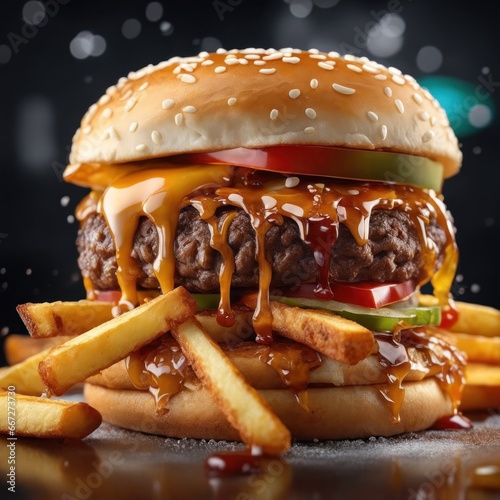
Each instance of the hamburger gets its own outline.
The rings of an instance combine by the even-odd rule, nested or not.
[[[87,111],[74,137],[65,181],[91,189],[77,207],[79,263],[88,299],[113,301],[116,316],[180,285],[193,294],[199,305],[198,319],[248,381],[260,393],[296,439],[328,439],[385,436],[424,429],[457,412],[463,383],[464,355],[441,338],[438,330],[452,323],[456,315],[450,293],[458,258],[454,226],[441,194],[443,180],[459,172],[462,155],[443,108],[414,78],[365,58],[310,50],[249,48],[179,57],[133,72],[113,86]],[[84,397],[108,422],[127,428],[166,436],[223,439],[240,438],[194,373],[175,339],[168,333],[87,381]],[[439,305],[422,307],[418,300],[420,289],[430,283]]]

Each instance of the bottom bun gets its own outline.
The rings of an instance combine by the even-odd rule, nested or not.
[[[405,393],[400,412],[400,423],[394,423],[392,413],[379,391],[384,385],[308,388],[309,413],[303,409],[289,390],[263,390],[259,391],[276,414],[289,429],[296,440],[364,438],[375,436],[390,436],[402,433],[423,430],[431,426],[438,418],[452,414],[453,410],[450,399],[440,388],[435,379],[430,378],[421,381],[404,383]],[[110,389],[86,383],[84,392],[86,401],[101,413],[104,421],[122,427],[142,432],[177,438],[198,438],[222,440],[240,440],[238,433],[229,423],[208,392],[204,388],[194,391],[184,390],[173,397],[168,404],[169,411],[164,414],[157,414],[154,398],[147,391]]]

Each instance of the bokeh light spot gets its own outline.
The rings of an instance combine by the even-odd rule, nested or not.
[[[140,21],[136,19],[132,18],[125,21],[122,26],[122,34],[125,38],[129,39],[133,39],[139,36],[142,27]]]
[[[293,16],[299,18],[304,18],[308,16],[312,12],[313,6],[312,0],[291,0],[289,7],[290,11]]]
[[[37,26],[43,22],[46,16],[46,12],[45,7],[42,2],[38,1],[28,1],[23,7],[22,13],[23,19],[26,23]]]
[[[159,2],[150,2],[146,7],[146,9],[145,14],[147,19],[152,22],[155,22],[160,20],[163,14],[163,7],[161,3]]]
[[[443,60],[443,56],[441,51],[437,48],[433,46],[425,46],[420,49],[417,54],[416,61],[418,67],[421,71],[429,73],[437,71],[441,67]]]

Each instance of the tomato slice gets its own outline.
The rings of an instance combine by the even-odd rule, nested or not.
[[[416,285],[412,279],[402,283],[352,282],[354,283],[330,282],[334,300],[341,302],[357,305],[370,308],[378,308],[404,300],[410,297],[416,291]],[[320,299],[315,292],[316,285],[312,284],[302,285],[292,290],[283,290],[283,294],[287,296],[294,297],[316,299]]]
[[[443,179],[443,168],[441,164],[426,158],[410,155],[378,151],[367,151],[325,146],[274,146],[257,149],[239,148],[210,152],[194,153],[171,157],[172,161],[184,163],[219,164],[227,164],[294,175],[308,175],[363,180],[368,181],[372,180],[405,183],[440,191]]]

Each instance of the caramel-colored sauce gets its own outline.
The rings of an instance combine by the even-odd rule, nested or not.
[[[402,383],[411,368],[411,363],[409,359],[406,347],[398,342],[392,335],[375,335],[376,340],[379,348],[379,361],[387,377],[387,385],[379,391],[385,399],[393,414],[393,419],[394,423],[400,422],[400,411],[404,398],[404,390]]]
[[[316,293],[319,298],[333,298],[329,283],[331,251],[338,235],[338,223],[344,223],[359,246],[368,242],[370,217],[373,209],[396,209],[406,212],[412,220],[421,243],[423,266],[421,275],[417,277],[417,286],[432,279],[436,295],[443,306],[450,302],[449,291],[454,277],[458,255],[452,226],[447,216],[444,204],[434,192],[406,185],[377,182],[344,181],[303,177],[297,185],[286,187],[285,176],[224,165],[178,166],[166,165],[162,168],[154,168],[137,170],[115,179],[98,200],[99,193],[91,194],[78,208],[79,220],[94,209],[105,217],[115,243],[117,263],[117,278],[122,294],[122,309],[136,306],[138,302],[136,280],[138,273],[132,254],[134,237],[140,217],[147,216],[157,228],[159,239],[159,251],[154,264],[154,271],[163,293],[173,289],[175,268],[174,243],[179,211],[189,204],[197,209],[210,228],[212,247],[221,254],[219,322],[229,326],[234,319],[230,304],[231,277],[234,271],[234,256],[227,242],[232,217],[227,217],[220,227],[215,215],[217,208],[229,206],[240,208],[248,214],[256,236],[256,258],[259,272],[258,298],[253,320],[258,343],[273,342],[272,321],[269,305],[269,290],[273,270],[266,254],[265,242],[266,234],[274,225],[281,225],[284,217],[292,218],[297,224],[302,238],[312,250],[319,271]],[[431,219],[435,219],[446,232],[446,243],[443,266],[436,271],[437,248],[425,231]],[[88,291],[92,284],[86,284]]]
[[[175,257],[174,252],[174,240],[180,209],[186,204],[186,195],[203,189],[212,188],[226,184],[232,176],[232,166],[215,166],[209,169],[195,166],[140,170],[119,178],[107,188],[99,201],[97,209],[105,218],[115,243],[117,264],[117,279],[122,293],[121,304],[138,305],[136,281],[138,273],[132,257],[134,237],[141,216],[149,217],[158,230],[158,253],[153,266],[155,275],[164,294],[174,288]]]
[[[276,342],[271,345],[266,346],[262,345],[257,348],[256,354],[261,361],[271,366],[276,370],[284,384],[291,390],[300,406],[308,411],[307,387],[309,380],[309,373],[313,370],[321,365],[322,361],[318,352],[302,344],[294,343]]]
[[[400,422],[400,411],[404,398],[404,388],[401,384],[411,368],[411,363],[408,356],[408,348],[415,349],[422,355],[422,359],[428,369],[431,376],[435,377],[441,388],[449,397],[452,403],[453,412],[456,413],[461,400],[462,390],[465,383],[464,371],[466,363],[463,353],[453,346],[432,335],[433,330],[429,327],[405,328],[396,328],[394,334],[374,333],[379,349],[378,354],[380,363],[387,377],[387,385],[380,391],[393,414],[394,422]]]
[[[163,413],[168,411],[167,404],[170,398],[182,390],[186,379],[190,376],[194,376],[180,347],[174,339],[168,335],[164,335],[152,343],[143,347],[126,358],[126,366],[129,378],[133,385],[139,389],[147,389],[155,397],[157,413]]]

